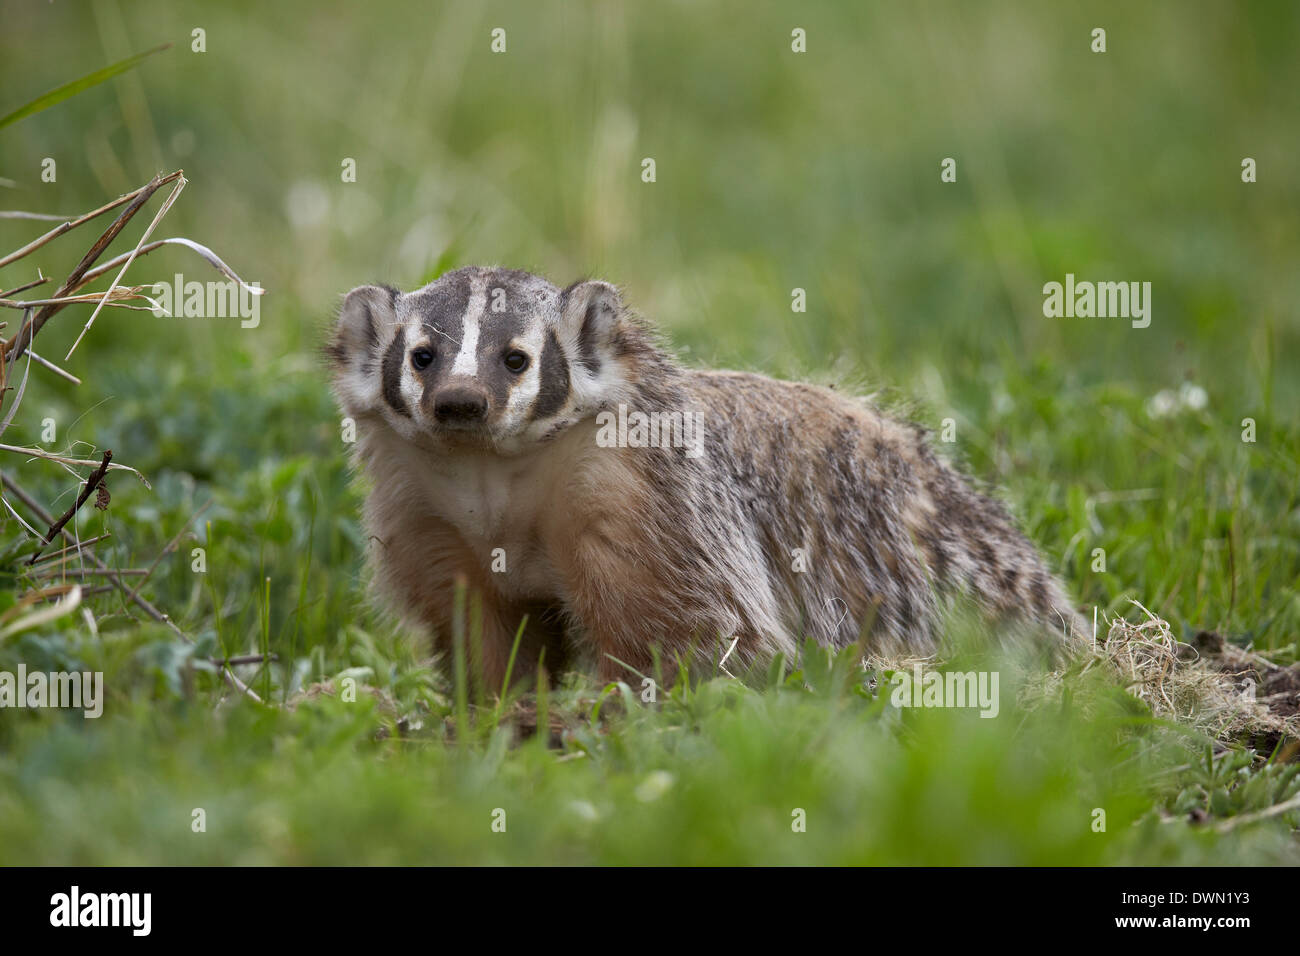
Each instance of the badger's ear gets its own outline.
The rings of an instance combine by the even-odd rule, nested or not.
[[[377,362],[385,331],[395,324],[396,318],[395,308],[398,292],[391,288],[368,285],[353,289],[344,299],[334,334],[328,350],[329,355],[337,369],[365,362],[372,357]]]
[[[613,343],[623,321],[623,305],[617,289],[609,283],[593,280],[574,283],[561,293],[561,323],[576,363],[593,376],[600,374],[602,364],[611,353]]]
[[[326,350],[332,366],[337,393],[349,414],[363,412],[378,405],[381,392],[381,364],[384,350],[393,338],[396,325],[396,301],[399,294],[395,289],[368,285],[353,289],[344,299],[334,333]]]

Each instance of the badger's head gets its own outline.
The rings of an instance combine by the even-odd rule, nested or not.
[[[618,403],[628,388],[628,363],[635,341],[615,287],[600,281],[581,282],[562,290],[534,275],[513,270],[467,267],[444,275],[411,294],[376,286],[361,286],[346,295],[329,352],[333,364],[335,390],[344,412],[359,422],[381,419],[400,436],[441,447],[469,445],[511,455],[556,437],[576,423]]]

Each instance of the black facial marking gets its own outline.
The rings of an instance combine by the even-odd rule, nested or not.
[[[385,353],[382,364],[382,389],[384,399],[394,411],[409,418],[410,414],[401,395],[400,384],[406,349],[406,332],[404,326],[399,326],[395,336]]]
[[[600,373],[601,361],[598,352],[599,326],[602,310],[608,308],[606,304],[595,300],[588,305],[579,336],[579,363],[589,372],[594,375]]]
[[[364,315],[364,329],[367,345],[367,352],[372,353],[379,347],[379,339],[375,326],[372,313],[368,303],[363,303],[362,307]]]
[[[538,393],[531,411],[531,418],[535,420],[553,415],[562,408],[567,400],[570,389],[570,381],[564,353],[552,328],[547,333],[540,360]]]

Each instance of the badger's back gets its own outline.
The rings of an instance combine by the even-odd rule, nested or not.
[[[750,373],[694,371],[686,373],[687,391],[704,415],[706,480],[726,490],[726,508],[734,520],[751,524],[763,551],[768,578],[778,593],[787,630],[839,646],[854,641],[864,627],[872,634],[872,645],[931,650],[939,605],[936,593],[965,591],[993,615],[1033,619],[1057,631],[1082,624],[1034,546],[1018,529],[1003,506],[975,490],[954,468],[934,453],[922,429],[894,421],[863,401],[814,385],[785,382]]]

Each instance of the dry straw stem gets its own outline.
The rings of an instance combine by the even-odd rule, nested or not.
[[[61,377],[75,385],[82,385],[82,380],[39,355],[33,350],[29,348],[28,355],[31,359]]]
[[[127,207],[100,236],[69,275],[52,298],[59,299],[78,288],[81,280],[135,214],[163,184],[183,179],[182,171],[177,171],[165,177],[157,175],[145,185],[114,202],[53,230],[9,256],[0,259],[0,268],[29,254],[53,239],[109,210],[125,203]],[[41,307],[4,346],[5,357],[8,364],[12,364],[27,348],[49,319],[67,304],[53,304]]]
[[[65,547],[57,551],[43,554],[36,563],[43,565],[88,549],[97,543],[111,537],[110,531],[88,539],[81,540],[76,544]]]
[[[23,376],[14,398],[9,408],[0,424],[0,436],[6,431],[15,416],[24,396],[27,382],[30,375],[32,354],[29,349],[28,354],[29,360],[24,369]],[[2,404],[4,395],[9,391],[8,365],[0,354],[0,404]],[[25,311],[24,316],[24,322],[28,319],[31,311]],[[0,353],[3,352],[3,343],[0,343]]]
[[[110,296],[117,287],[126,271],[139,253],[140,249],[169,210],[187,183],[182,174],[177,180],[171,192],[167,197],[135,247],[132,251],[108,289],[65,356],[65,360],[70,359],[73,353],[91,327]]]
[[[27,311],[24,323],[17,333],[2,346],[7,366],[12,365],[30,346],[35,336],[53,315],[70,304],[96,302],[96,307],[65,357],[69,359],[105,305],[131,309],[157,311],[161,307],[142,292],[152,284],[120,287],[123,276],[134,260],[166,245],[181,245],[195,252],[219,272],[254,294],[260,295],[265,291],[252,286],[240,277],[210,248],[185,237],[170,237],[149,242],[149,238],[170,209],[187,182],[179,170],[165,176],[156,176],[147,184],[82,216],[65,222],[12,253],[0,258],[0,268],[24,258],[53,240],[111,210],[127,206],[96,241],[53,296],[38,300],[13,300],[8,297],[47,281],[43,276],[0,295],[0,305],[28,310],[38,308],[34,316]],[[174,181],[173,188],[135,246],[131,250],[95,267],[97,260],[130,220],[159,188]],[[108,289],[101,293],[76,294],[81,288],[114,268],[120,269]],[[149,306],[130,305],[126,300],[144,299]],[[54,367],[65,377],[73,377]]]
[[[22,454],[67,465],[97,467],[102,463],[94,460],[70,458],[51,453],[39,448],[16,446],[0,443],[0,451],[5,451]],[[109,462],[108,470],[120,470],[129,472],[137,477],[146,488],[151,488],[150,482],[136,469],[125,465]]]
[[[60,236],[96,218],[102,214],[134,200],[143,192],[150,189],[152,182],[76,218],[64,222],[59,226],[13,252],[0,258],[0,269],[30,254]],[[169,176],[166,181],[179,177],[183,171],[177,171]]]
[[[88,271],[75,288],[80,288],[134,255],[143,256],[165,245],[180,245],[197,253],[214,268],[252,294],[257,295],[264,295],[265,289],[251,285],[240,277],[210,248],[185,237],[170,237],[143,244],[131,253],[124,253],[107,262]]]
[[[35,569],[33,573],[44,575],[48,578],[72,576],[90,577],[99,576],[142,577],[148,574],[148,570],[141,568],[116,568],[106,571],[89,568],[64,568],[56,566],[43,565]]]
[[[55,214],[40,213],[16,210],[8,210],[4,211],[0,211],[0,219],[18,219],[61,222],[72,219],[73,217]]]
[[[54,598],[63,597],[53,607],[36,610],[6,624],[0,630],[0,640],[44,624],[65,616],[76,610],[81,604],[83,593],[79,585],[61,585],[24,595],[24,600],[29,604],[40,603]]]
[[[66,595],[81,586],[77,584],[68,584],[66,585],[56,585],[27,592],[18,598],[12,606],[0,614],[0,626],[6,625],[12,620],[20,615],[23,610],[46,599]]]
[[[8,297],[28,290],[44,284],[51,280],[42,274],[36,279],[25,283],[11,289],[0,292],[0,297]]]
[[[105,304],[145,311],[151,311],[158,308],[157,302],[142,293],[145,286],[120,286],[112,289],[106,294],[97,292],[78,295],[70,295],[46,299],[18,300],[7,298],[0,298],[0,307],[23,310],[43,306],[98,302],[101,306]],[[151,304],[148,306],[132,306],[123,304],[126,300],[143,299]]]

